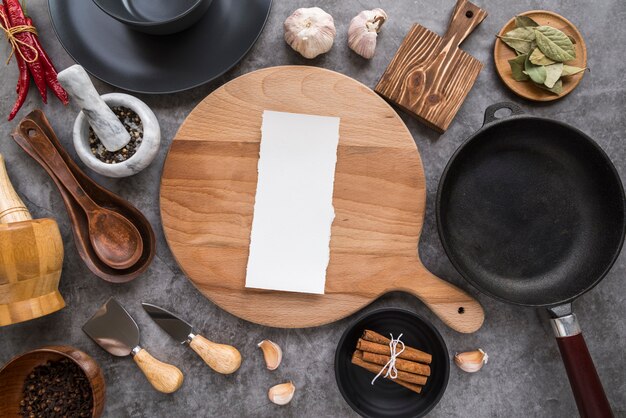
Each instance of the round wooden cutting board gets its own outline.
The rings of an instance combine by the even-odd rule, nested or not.
[[[385,293],[396,290],[408,292],[419,298],[449,326],[460,332],[474,332],[482,325],[484,314],[481,305],[465,292],[427,272],[418,257],[417,247],[425,210],[425,179],[418,151],[410,133],[395,111],[369,88],[346,76],[327,70],[304,66],[284,66],[265,69],[246,74],[220,87],[201,102],[186,119],[175,137],[165,163],[160,192],[161,215],[167,241],[182,270],[202,293],[226,311],[251,322],[282,328],[318,326],[346,317]],[[336,214],[331,231],[330,256],[324,295],[317,295],[244,288],[256,188],[262,115],[265,110],[340,117],[340,136],[335,178],[333,203]]]

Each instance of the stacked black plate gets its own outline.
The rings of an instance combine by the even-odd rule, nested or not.
[[[170,35],[150,35],[134,30],[105,13],[92,0],[49,0],[49,9],[54,29],[61,43],[74,60],[96,77],[117,87],[134,92],[157,94],[176,92],[199,86],[218,77],[231,68],[244,57],[260,35],[270,11],[271,0],[248,0],[244,1],[214,0],[205,14],[198,22],[186,30]]]

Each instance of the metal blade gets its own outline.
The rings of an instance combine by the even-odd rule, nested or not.
[[[150,317],[166,332],[177,341],[184,343],[188,341],[188,336],[192,333],[193,329],[191,325],[174,314],[158,306],[147,303],[142,303],[142,305]]]
[[[137,325],[134,320],[122,306],[115,299],[111,298],[83,325],[83,331],[104,349],[114,356],[126,356],[130,354],[133,348],[139,345],[139,330]]]

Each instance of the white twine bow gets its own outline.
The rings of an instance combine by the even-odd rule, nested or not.
[[[387,368],[387,370],[384,376],[385,378],[396,379],[398,373],[396,367],[395,368],[396,359],[405,349],[405,344],[400,340],[403,334],[400,334],[396,340],[392,334],[390,334],[391,340],[389,344],[390,350],[390,359],[373,379],[371,383],[373,386],[377,379]],[[401,348],[398,352],[398,344],[401,344]]]

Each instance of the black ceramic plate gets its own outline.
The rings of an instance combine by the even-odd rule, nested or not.
[[[449,358],[447,348],[440,334],[434,327],[419,316],[407,310],[391,308],[384,308],[366,314],[358,319],[343,335],[338,345],[335,358],[335,376],[340,391],[346,401],[356,412],[365,417],[421,417],[428,413],[440,400],[447,386],[449,375]],[[351,363],[351,359],[358,339],[366,328],[387,336],[391,333],[396,337],[402,332],[402,341],[407,345],[432,354],[431,374],[420,395],[382,378],[377,379],[373,386],[371,381],[375,375]]]
[[[134,92],[158,94],[176,92],[192,88],[213,80],[228,70],[243,58],[261,33],[269,13],[272,0],[214,0],[206,14],[194,25],[187,30],[171,35],[148,35],[129,28],[102,11],[90,0],[47,0],[54,29],[61,43],[74,60],[96,77],[117,87]]]

